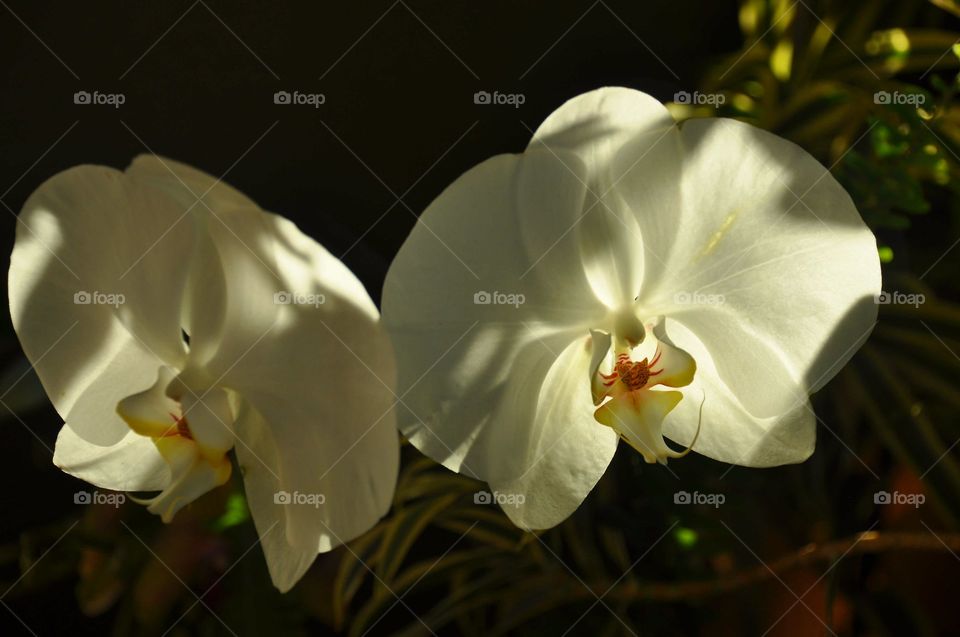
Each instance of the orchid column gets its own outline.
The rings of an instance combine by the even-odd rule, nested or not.
[[[807,397],[830,379],[870,334],[877,312],[872,296],[880,291],[880,270],[875,241],[847,194],[823,166],[794,144],[738,121],[714,119],[675,124],[666,108],[650,96],[629,89],[606,88],[574,98],[546,119],[522,154],[495,156],[465,173],[431,204],[400,250],[385,283],[383,314],[397,353],[401,430],[421,451],[452,469],[487,481],[495,491],[524,495],[504,510],[522,528],[548,528],[574,512],[605,471],[622,437],[648,462],[663,462],[685,452],[668,446],[663,436],[719,461],[758,467],[803,461],[814,449],[815,419]]]

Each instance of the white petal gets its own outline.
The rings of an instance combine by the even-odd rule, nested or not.
[[[296,582],[319,551],[326,551],[368,530],[390,507],[398,471],[399,449],[392,407],[393,362],[391,348],[380,326],[377,309],[356,277],[338,260],[284,218],[264,212],[245,196],[199,171],[161,158],[141,157],[128,170],[163,187],[185,203],[203,195],[206,226],[223,269],[225,310],[207,307],[204,312],[224,316],[223,325],[207,331],[221,333],[216,352],[202,364],[213,382],[234,390],[249,408],[236,424],[236,452],[242,464],[248,498],[264,547],[274,584],[284,591]],[[279,491],[325,497],[321,506],[275,504],[274,497]]]
[[[9,275],[10,308],[15,329],[53,404],[67,423],[58,440],[55,462],[67,471],[102,486],[113,488],[155,488],[167,473],[151,442],[128,437],[129,429],[114,412],[117,400],[148,387],[159,365],[181,363],[184,357],[179,320],[182,294],[194,235],[190,221],[182,219],[184,211],[169,197],[111,168],[81,165],[46,180],[27,200],[19,220]]]
[[[169,468],[150,439],[140,435],[128,429],[115,444],[102,446],[93,444],[78,434],[69,425],[65,425],[59,432],[55,447],[54,464],[67,473],[99,487],[116,491],[148,491],[161,490],[170,482]]]
[[[255,526],[258,532],[272,582],[282,593],[290,590],[309,568],[321,547],[317,545],[294,546],[289,538],[295,534],[288,534],[288,528],[293,523],[287,514],[288,508],[277,502],[277,495],[286,491],[280,479],[281,461],[274,438],[261,415],[247,405],[240,408],[236,425],[239,439],[235,451],[244,481],[245,494]]]
[[[205,390],[198,396],[191,393],[186,394],[182,397],[183,413],[189,425],[190,431],[194,439],[203,452],[212,458],[222,455],[234,446],[235,437],[233,429],[234,415],[230,406],[230,399],[227,392],[218,387]]]
[[[319,552],[326,552],[364,533],[384,515],[390,506],[399,460],[399,450],[391,415],[373,424],[366,435],[363,431],[354,432],[352,447],[341,442],[351,428],[348,422],[332,423],[288,411],[293,420],[280,427],[267,424],[259,414],[247,405],[237,421],[237,456],[244,478],[246,495],[262,544],[273,583],[282,592],[289,590],[307,570]],[[275,405],[267,403],[268,409],[280,413]]]
[[[183,327],[189,338],[190,348],[189,365],[192,370],[202,370],[203,366],[216,352],[226,327],[227,295],[226,278],[220,256],[207,230],[211,220],[198,214],[196,221],[198,233],[185,292],[181,316]]]
[[[877,313],[872,296],[880,290],[880,273],[875,241],[849,197],[825,168],[796,145],[756,128],[731,120],[693,120],[682,125],[680,146],[665,145],[656,152],[658,165],[683,163],[681,196],[663,184],[650,164],[642,161],[618,187],[640,221],[645,243],[659,247],[665,263],[655,279],[646,279],[639,305],[651,313],[664,313],[694,331],[708,349],[721,385],[725,385],[752,418],[787,416],[812,392],[823,386],[849,359],[870,332]],[[617,161],[622,166],[629,166],[636,151],[627,146]]]
[[[579,154],[592,169],[591,178],[595,178],[593,172],[597,167],[609,168],[613,158],[624,144],[631,142],[638,135],[658,132],[663,133],[674,125],[674,120],[664,105],[654,98],[636,90],[620,87],[606,87],[582,94],[569,100],[552,113],[537,129],[529,145],[530,149],[542,146],[557,150],[566,150]]]
[[[525,156],[498,156],[474,167],[445,190],[423,214],[390,267],[383,294],[384,319],[398,355],[398,393],[404,398],[398,414],[403,432],[419,450],[450,468],[487,480],[493,473],[489,454],[491,427],[513,428],[521,438],[536,406],[536,394],[514,396],[509,384],[512,378],[525,378],[522,370],[535,369],[538,375],[528,379],[538,387],[553,360],[575,337],[588,335],[589,326],[601,323],[608,311],[594,293],[585,273],[575,233],[567,232],[576,224],[583,196],[583,185],[546,150]],[[524,414],[511,414],[508,422],[497,422],[490,416],[506,401],[520,400]],[[589,378],[585,372],[582,381],[588,390]]]
[[[82,342],[88,350],[96,351],[111,321],[119,320],[157,356],[174,365],[181,363],[184,353],[180,331],[180,306],[194,234],[190,221],[171,198],[112,169],[95,166],[80,166],[63,172],[46,181],[29,197],[19,218],[17,240],[11,262],[11,310],[28,358],[39,357],[43,352],[36,349],[62,335],[67,325],[80,322],[70,335],[71,342]],[[56,378],[55,371],[41,368],[40,376],[54,394],[77,395]],[[68,357],[68,348],[58,346],[50,355],[57,359]],[[51,360],[45,367],[65,367]]]
[[[121,491],[148,491],[161,489],[168,483],[170,475],[166,464],[149,438],[135,434],[115,411],[121,399],[153,386],[160,362],[129,338],[125,329],[115,322],[111,327],[111,336],[107,341],[116,351],[99,351],[102,361],[87,361],[88,368],[80,371],[72,382],[82,387],[79,396],[72,404],[56,442],[53,463],[69,474],[101,487]],[[57,405],[57,396],[51,393],[51,398]]]
[[[501,506],[514,523],[523,528],[543,529],[555,526],[575,511],[603,474],[615,453],[619,437],[612,429],[602,426],[594,420],[589,378],[594,350],[592,336],[586,336],[571,342],[558,357],[546,352],[540,360],[548,366],[546,374],[536,372],[513,377],[518,380],[517,397],[530,395],[537,408],[528,421],[519,416],[516,406],[505,403],[493,417],[503,425],[493,431],[490,450],[491,474],[488,478],[491,488],[499,494],[509,496]]]
[[[251,231],[241,235],[243,226],[235,238],[246,258],[242,262],[226,261],[231,255],[221,255],[209,236],[211,231],[224,231],[231,210],[242,209],[259,212],[258,206],[245,195],[227,184],[197,169],[164,157],[152,155],[137,156],[126,170],[127,174],[164,192],[183,208],[191,210],[198,228],[194,257],[185,297],[182,320],[191,340],[191,364],[200,366],[213,355],[226,328],[227,301],[224,268],[228,262],[231,268],[244,267],[247,262],[263,258],[271,274],[277,270],[270,256],[261,254],[256,245],[259,229],[253,224],[245,224]],[[252,263],[251,267],[262,268],[262,263]]]
[[[664,420],[664,435],[685,447],[692,442],[700,419],[700,411],[702,403],[702,420],[699,437],[693,447],[693,451],[720,461],[744,466],[763,467],[801,462],[807,459],[814,450],[816,433],[814,413],[805,396],[800,398],[783,413],[768,417],[760,417],[752,414],[729,387],[724,384],[708,349],[696,335],[679,322],[668,318],[657,336],[687,351],[697,361],[697,370],[692,383],[679,389],[685,396]],[[775,379],[769,378],[757,387],[757,392],[776,392]]]
[[[604,380],[600,375],[600,367],[606,361],[614,359],[611,349],[612,339],[611,334],[591,329],[591,344],[592,352],[590,364],[588,369],[591,387],[591,396],[594,405],[599,405],[608,393],[607,387],[603,384]]]
[[[158,155],[141,155],[136,157],[125,172],[139,180],[166,191],[168,195],[177,199],[182,206],[191,206],[207,212],[239,207],[258,207],[251,199],[228,184],[188,165]]]
[[[390,507],[398,471],[399,447],[392,407],[393,360],[391,348],[379,323],[378,312],[361,284],[343,264],[286,220],[250,207],[219,211],[221,221],[209,225],[211,237],[224,266],[227,304],[223,333],[214,356],[204,366],[214,384],[229,388],[260,415],[237,423],[235,448],[242,463],[251,507],[261,535],[280,517],[283,523],[271,532],[265,548],[275,582],[279,588],[290,587],[319,551],[326,551],[367,531]],[[281,491],[325,498],[321,506],[274,504],[273,496]]]
[[[582,206],[576,216],[575,227],[563,224],[560,229],[576,236],[582,251],[583,265],[596,293],[610,308],[619,308],[629,303],[639,294],[645,270],[657,265],[644,263],[658,257],[650,251],[645,251],[638,220],[619,195],[617,187],[627,169],[615,161],[624,145],[630,144],[635,152],[634,161],[640,161],[654,148],[670,144],[676,133],[672,116],[662,104],[648,95],[631,89],[611,87],[589,92],[571,99],[551,114],[537,130],[528,146],[527,155],[550,155],[554,159],[547,168],[557,175],[565,171],[574,174],[585,190]],[[523,215],[528,218],[543,206],[536,201],[524,202]]]
[[[389,508],[397,475],[399,451],[392,408],[394,369],[391,347],[379,324],[376,309],[360,283],[344,265],[288,221],[259,212],[264,217],[272,244],[283,287],[264,290],[267,294],[248,298],[252,314],[275,317],[259,335],[232,324],[216,357],[207,368],[261,412],[277,445],[285,489],[325,494],[328,502],[324,515],[329,534],[321,524],[305,524],[288,531],[299,546],[309,542],[316,546],[336,544],[336,536],[348,539],[370,527]],[[274,294],[283,289],[304,299],[313,298],[318,304],[275,303]],[[259,289],[250,277],[233,279],[234,271],[229,270],[228,285],[238,291]],[[315,512],[295,509],[295,513],[311,523]],[[218,248],[231,242],[228,232],[217,237]],[[260,284],[269,278],[262,274]]]

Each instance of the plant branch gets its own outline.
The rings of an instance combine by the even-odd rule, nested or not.
[[[709,580],[666,582],[642,582],[628,581],[610,591],[608,598],[625,601],[677,601],[708,597],[725,593],[772,578],[784,572],[811,564],[859,555],[898,551],[948,551],[957,557],[956,552],[960,551],[960,533],[881,532],[867,531],[849,537],[820,544],[810,543],[799,550],[753,568]],[[593,588],[599,594],[609,589],[609,585]],[[582,588],[584,597],[592,597],[591,592]]]

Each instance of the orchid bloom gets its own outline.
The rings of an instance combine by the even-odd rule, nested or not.
[[[603,474],[622,437],[650,463],[684,455],[664,438],[717,460],[755,468],[803,461],[815,448],[815,419],[808,397],[828,381],[868,336],[877,315],[872,296],[880,291],[880,269],[875,240],[847,194],[823,166],[794,144],[741,122],[723,119],[690,120],[678,126],[664,106],[643,92],[608,87],[573,98],[547,118],[523,153],[495,156],[464,173],[426,209],[390,268],[384,288],[383,315],[397,359],[400,428],[414,446],[451,469],[487,481],[495,492],[513,496],[503,508],[519,527],[548,529],[574,512]]]
[[[166,522],[191,501],[231,478],[232,464],[227,452],[233,449],[274,585],[285,592],[301,577],[317,555],[367,531],[389,509],[398,472],[399,448],[392,409],[393,357],[376,308],[358,279],[337,259],[284,218],[264,211],[240,192],[192,168],[153,156],[140,156],[123,172],[100,166],[76,166],[49,179],[30,196],[20,216],[9,275],[10,306],[15,330],[49,397],[65,422],[56,441],[54,463],[67,473],[109,490],[159,493],[143,502]]]

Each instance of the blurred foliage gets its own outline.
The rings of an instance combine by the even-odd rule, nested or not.
[[[739,16],[746,47],[717,64],[707,75],[701,90],[706,93],[722,93],[727,98],[717,114],[747,121],[792,140],[822,160],[853,196],[864,217],[873,229],[910,227],[910,216],[929,212],[935,191],[944,190],[943,196],[957,194],[958,146],[960,142],[960,111],[953,98],[959,86],[957,32],[937,28],[901,26],[918,20],[932,8],[927,2],[742,2]],[[711,116],[714,109],[681,109],[681,116]]]
[[[960,229],[960,109],[956,103],[960,4],[952,0],[831,1],[743,0],[738,13],[744,45],[707,69],[699,91],[726,96],[720,107],[671,104],[678,117],[726,116],[742,119],[792,140],[814,154],[844,185],[880,241],[885,291],[924,295],[923,304],[881,304],[879,322],[867,345],[813,401],[821,423],[817,452],[806,464],[762,471],[731,468],[694,455],[663,470],[622,449],[588,501],[564,525],[537,535],[516,529],[496,505],[479,503],[474,496],[486,486],[445,470],[407,446],[393,512],[368,534],[320,558],[301,584],[286,597],[272,590],[238,483],[202,499],[165,526],[135,505],[89,507],[78,529],[59,542],[68,525],[58,522],[25,533],[20,546],[0,547],[3,562],[19,561],[24,580],[10,596],[21,600],[79,574],[78,602],[86,615],[110,617],[104,633],[162,632],[176,620],[170,634],[244,634],[559,635],[566,634],[764,634],[823,634],[930,635],[960,631],[947,581],[957,571],[946,545],[938,552],[846,556],[826,552],[821,560],[768,574],[760,562],[799,552],[816,557],[816,546],[864,531],[916,531],[929,539],[960,528],[960,465],[953,450],[960,410],[960,310],[953,239]],[[875,507],[872,495],[879,490],[925,493],[929,504],[921,511],[908,506]],[[726,494],[724,507],[673,506],[677,489]],[[762,585],[736,574],[759,568]],[[21,388],[28,396],[37,394],[32,379]],[[49,550],[59,559],[36,560]]]

